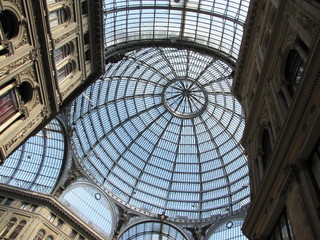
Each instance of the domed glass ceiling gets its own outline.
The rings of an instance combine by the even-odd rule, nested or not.
[[[127,52],[119,63],[107,64],[104,76],[85,91],[71,106],[69,120],[73,130],[73,146],[82,166],[97,183],[110,195],[119,201],[123,201],[130,207],[158,214],[164,213],[168,216],[174,218],[178,216],[190,219],[204,219],[219,214],[225,214],[239,209],[248,203],[249,196],[247,161],[240,143],[244,127],[244,118],[241,106],[231,93],[233,68],[218,58],[198,53],[193,51],[174,48],[153,48],[141,49]]]

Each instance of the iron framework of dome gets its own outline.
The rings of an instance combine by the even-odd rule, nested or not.
[[[144,48],[137,51],[128,52],[122,61],[107,66],[107,70],[102,79],[94,84],[79,98],[75,102],[71,110],[70,120],[75,130],[73,140],[82,165],[106,191],[134,207],[157,214],[164,212],[170,217],[183,216],[192,219],[207,218],[237,210],[247,203],[248,189],[247,162],[239,143],[244,126],[243,112],[240,105],[229,91],[233,80],[229,77],[232,71],[229,65],[219,59],[188,50],[181,50],[173,48]]]
[[[173,219],[183,219],[187,222],[191,219],[208,219],[239,210],[249,202],[248,174],[247,161],[240,143],[244,126],[244,116],[240,105],[231,92],[233,71],[241,42],[243,25],[246,17],[249,1],[175,1],[162,0],[158,1],[104,1],[104,9],[105,41],[107,62],[106,71],[99,81],[92,85],[72,104],[69,115],[69,123],[73,130],[73,147],[81,165],[92,179],[114,199],[128,207],[146,214],[156,216],[163,213]]]

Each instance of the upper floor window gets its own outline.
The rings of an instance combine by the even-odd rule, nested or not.
[[[15,14],[12,12],[8,10],[3,10],[5,11],[0,11],[0,41],[1,39],[5,39],[9,40],[17,36],[19,31],[19,27],[18,20]]]
[[[76,237],[77,233],[75,230],[72,230],[69,236],[70,236],[70,238],[74,239]]]
[[[269,240],[275,240],[279,239],[288,240],[292,240],[293,238],[292,230],[291,229],[291,225],[286,213],[284,212],[280,217],[278,220],[274,229],[270,235],[268,239]]]
[[[64,65],[57,70],[57,75],[58,83],[60,83],[68,77],[73,71],[73,66],[72,62],[68,62],[68,63]]]
[[[293,94],[295,91],[298,84],[300,83],[302,74],[304,69],[304,61],[297,50],[294,49],[289,52],[286,63],[285,71],[285,75],[286,81],[288,85],[290,93]]]
[[[269,160],[271,153],[272,148],[271,144],[271,140],[269,132],[267,129],[264,129],[264,131],[262,137],[262,158],[263,168],[265,169],[269,161]]]
[[[53,11],[49,13],[49,19],[50,27],[52,28],[56,27],[61,24],[67,21],[67,14],[65,9],[59,9],[54,11]]]
[[[24,220],[22,220],[14,230],[9,237],[9,239],[16,239],[16,238],[22,230],[26,224],[26,221]]]
[[[65,44],[65,45],[55,50],[54,51],[54,60],[55,64],[56,64],[60,63],[63,59],[67,58],[71,53],[71,44]]]
[[[14,199],[10,198],[8,198],[5,202],[4,204],[8,206],[9,206],[13,203]]]
[[[1,90],[0,91],[0,126],[9,119],[17,112],[18,108],[17,97],[16,97],[14,89],[10,86],[8,86]]]
[[[15,224],[16,224],[17,220],[16,218],[12,218],[7,224],[3,230],[1,231],[0,235],[1,237],[5,237],[7,234],[12,228]]]
[[[33,240],[43,240],[45,235],[45,231],[43,230],[39,230],[37,234],[34,238]]]

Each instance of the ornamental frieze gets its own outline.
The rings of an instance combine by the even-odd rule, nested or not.
[[[293,16],[301,25],[306,30],[313,35],[315,35],[317,32],[317,28],[318,26],[316,22],[315,22],[308,16],[299,8],[292,3],[288,5],[290,6],[289,7],[288,14],[289,16]]]
[[[25,26],[22,27],[23,31],[23,32],[21,40],[15,47],[15,49],[17,49],[24,45],[29,44],[29,40],[26,28]]]
[[[55,44],[58,44],[59,43],[70,36],[76,33],[78,29],[74,29],[61,36],[56,39],[55,40]]]
[[[10,64],[5,67],[3,67],[0,71],[0,78],[3,77],[3,76],[8,74],[25,63],[30,60],[29,57],[29,55],[26,55],[21,58],[20,58],[14,62]]]

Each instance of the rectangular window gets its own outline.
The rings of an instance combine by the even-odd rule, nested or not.
[[[56,218],[56,216],[52,213],[51,213],[48,218],[49,222],[53,223]]]
[[[8,198],[5,202],[4,204],[8,206],[9,206],[13,203],[14,199],[10,198]]]
[[[291,225],[287,217],[287,216],[286,212],[283,212],[283,213],[278,220],[274,229],[268,239],[269,240],[275,240],[273,239],[280,240],[293,240],[292,230],[291,229]]]
[[[66,14],[64,9],[60,9],[49,13],[49,23],[51,28],[53,28],[65,22],[66,20]]]
[[[78,238],[78,240],[84,240],[85,238],[84,237],[80,235]]]
[[[57,77],[58,83],[60,83],[64,80],[71,74],[73,69],[72,68],[72,63],[69,62],[57,70]]]
[[[56,223],[57,228],[59,228],[60,229],[64,223],[61,219],[58,219],[57,224]]]
[[[90,61],[91,57],[91,53],[90,50],[86,50],[88,51],[85,51],[85,61]]]
[[[5,198],[6,197],[0,196],[0,205],[2,203]]]
[[[37,206],[35,205],[31,205],[30,210],[29,208],[29,212],[34,212],[36,210]]]
[[[26,210],[26,209],[28,205],[28,203],[24,202],[23,202],[20,207],[20,209],[25,210]]]
[[[72,230],[69,236],[70,236],[70,238],[74,239],[76,237],[77,233],[75,230]]]
[[[9,119],[17,112],[18,108],[17,100],[13,88],[11,88],[11,89],[2,94],[0,92],[0,125],[1,125]]]
[[[88,2],[87,1],[83,1],[81,4],[82,9],[82,13],[83,15],[87,15],[88,13]]]

